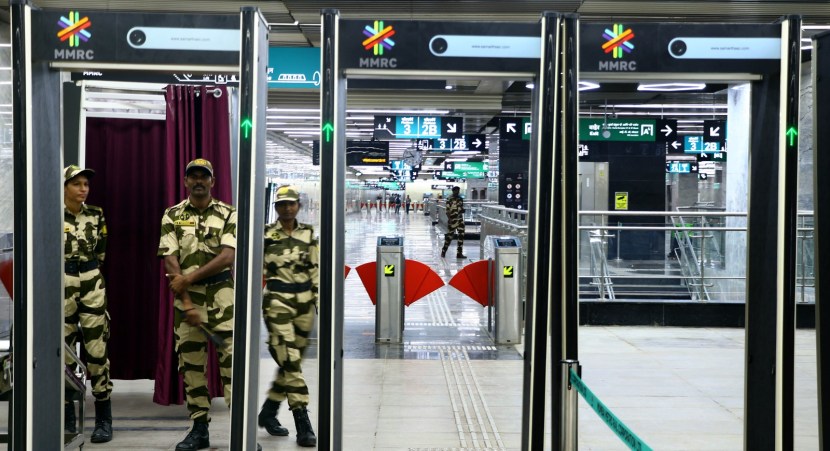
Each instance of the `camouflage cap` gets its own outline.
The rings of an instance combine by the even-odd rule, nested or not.
[[[285,185],[278,188],[276,192],[275,201],[273,202],[278,203],[282,201],[299,201],[299,192],[297,188],[292,186]]]
[[[213,168],[211,162],[202,158],[198,158],[193,160],[186,166],[185,175],[189,174],[191,170],[199,168],[204,170],[208,172],[211,177],[213,177]]]
[[[76,165],[70,165],[65,167],[63,171],[64,177],[64,184],[65,184],[75,177],[82,174],[89,178],[95,175],[95,170],[82,168]]]

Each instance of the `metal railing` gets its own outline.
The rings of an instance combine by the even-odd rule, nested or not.
[[[746,267],[746,212],[728,212],[712,207],[691,207],[672,212],[606,211],[581,211],[579,257],[580,296],[584,298],[594,297],[611,300],[622,297],[675,299],[680,298],[701,302],[743,302],[745,297]],[[814,302],[815,296],[813,212],[801,210],[798,214],[797,243],[797,302],[806,303]],[[481,216],[481,240],[491,235],[514,235],[521,238],[525,266],[527,242],[527,212],[494,205],[482,206]],[[643,233],[652,234],[652,242],[664,242],[667,252],[647,258],[627,258],[626,251]],[[639,218],[659,221],[646,224],[630,222]],[[609,218],[613,218],[616,225],[609,225]]]

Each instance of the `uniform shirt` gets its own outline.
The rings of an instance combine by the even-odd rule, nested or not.
[[[312,282],[312,291],[317,292],[319,267],[318,242],[311,225],[295,222],[295,229],[289,234],[284,231],[280,222],[266,225],[265,234],[264,277],[269,280],[277,280],[287,284]]]
[[[459,196],[453,195],[447,199],[446,204],[446,213],[449,220],[462,218],[463,210],[463,199]]]
[[[83,262],[92,261],[98,261],[100,265],[104,262],[107,237],[107,231],[103,211],[100,207],[82,204],[79,214],[75,215],[66,208],[64,210],[64,252],[65,260],[75,260]]]
[[[160,242],[157,255],[161,257],[168,256],[177,256],[181,270],[184,275],[191,273],[207,263],[219,254],[224,246],[236,249],[236,231],[237,215],[235,207],[213,199],[205,210],[201,211],[192,205],[189,198],[176,205],[167,209],[162,217]]]

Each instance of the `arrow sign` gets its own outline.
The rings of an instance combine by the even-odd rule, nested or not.
[[[482,152],[486,152],[486,135],[482,134],[473,134],[465,136],[467,149]]]
[[[672,132],[673,130],[667,123],[664,128],[659,131],[663,132],[666,137],[668,137]]]
[[[516,133],[516,128],[514,127],[518,124],[510,122],[512,123],[507,123],[506,127],[506,131],[510,133]]]
[[[325,138],[326,142],[330,142],[331,140],[331,133],[333,130],[333,126],[329,123],[325,123],[321,131],[325,132],[326,136]]]
[[[789,146],[793,146],[795,142],[795,138],[798,134],[797,129],[793,126],[792,126],[786,131],[786,135],[789,139]]]
[[[478,148],[481,146],[482,142],[481,140],[477,139],[475,139],[472,143],[474,148]]]
[[[453,124],[447,124],[447,133],[457,133],[457,124],[451,123]]]
[[[245,119],[241,124],[241,128],[243,128],[244,132],[244,137],[247,139],[249,136],[250,129],[252,128],[252,123],[250,119]]]
[[[709,130],[709,136],[712,137],[719,137],[720,135],[719,130],[720,132],[720,127],[710,127]]]
[[[691,167],[691,171],[694,172],[696,172],[698,169],[697,165],[692,165]]]
[[[676,150],[683,145],[677,141],[673,141],[671,144],[671,147]]]

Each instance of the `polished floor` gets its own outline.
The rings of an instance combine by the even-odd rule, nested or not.
[[[374,344],[374,308],[354,271],[346,280],[343,445],[345,450],[518,450],[521,443],[522,347],[495,346],[485,330],[486,313],[481,306],[447,285],[407,308],[403,345]],[[580,360],[586,385],[651,448],[658,450],[742,450],[744,330],[738,329],[633,327],[581,327],[579,333]],[[402,234],[405,238],[405,257],[429,264],[446,281],[466,264],[478,259],[478,240],[465,243],[466,260],[439,258],[442,237],[422,213],[399,214],[372,211],[347,216],[347,264],[353,267],[374,260],[376,236]],[[115,439],[108,444],[86,444],[84,449],[172,450],[189,428],[184,406],[160,406],[152,403],[152,381],[115,381],[113,404]],[[813,330],[798,330],[796,344],[795,450],[818,450],[815,335]],[[579,450],[621,450],[628,449],[581,399],[579,409]],[[221,399],[213,400],[210,449],[228,449],[228,411]],[[278,418],[292,432],[290,437],[270,437],[260,429],[258,437],[265,450],[297,449],[291,413],[283,408]],[[316,425],[317,361],[312,347],[303,366],[312,391],[311,422]],[[258,382],[264,394],[276,366],[263,350]],[[90,398],[87,403],[87,438],[91,432],[93,406]]]

